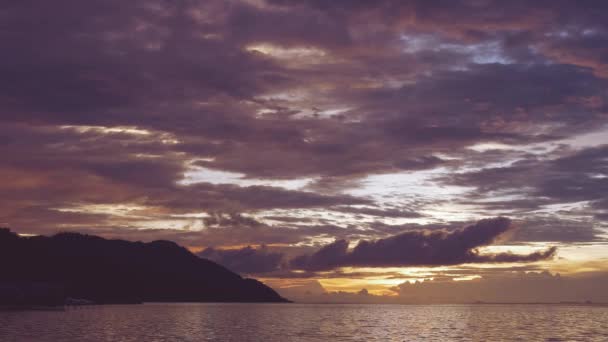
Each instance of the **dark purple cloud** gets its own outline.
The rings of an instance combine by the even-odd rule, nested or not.
[[[406,210],[402,210],[394,208],[388,209],[378,209],[366,207],[338,207],[332,209],[335,211],[360,215],[364,215],[381,217],[396,218],[416,218],[424,216],[414,211]]]
[[[477,171],[449,175],[444,178],[445,183],[474,187],[471,197],[480,199],[488,193],[503,191],[507,192],[516,190],[528,198],[511,201],[501,202],[487,202],[488,207],[496,206],[506,208],[534,209],[543,205],[561,203],[590,202],[592,208],[599,209],[608,189],[608,148],[605,144],[595,147],[575,150],[567,149],[558,153],[553,159],[541,158],[535,156],[519,160],[508,166],[487,168]]]
[[[449,265],[468,263],[499,262],[526,262],[542,260],[552,257],[557,249],[551,248],[545,251],[522,255],[508,253],[480,254],[477,248],[492,244],[499,236],[511,229],[511,221],[503,217],[491,219],[483,219],[474,224],[452,232],[438,231],[409,231],[388,238],[371,241],[361,240],[352,250],[348,251],[349,243],[345,240],[339,240],[322,248],[314,254],[297,257],[291,261],[291,266],[297,269],[316,270],[324,270],[347,266],[378,267]]]
[[[255,274],[271,272],[277,270],[283,261],[284,254],[276,252],[270,252],[266,246],[255,249],[250,246],[241,249],[227,250],[208,248],[199,253],[198,256],[214,261],[236,272],[244,274]]]

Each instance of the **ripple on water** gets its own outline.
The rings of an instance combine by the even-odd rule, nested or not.
[[[148,304],[140,305],[95,306],[56,312],[42,311],[0,312],[0,342],[50,341],[221,341],[332,341],[608,341],[608,307],[598,306],[552,305],[339,305],[285,304]]]

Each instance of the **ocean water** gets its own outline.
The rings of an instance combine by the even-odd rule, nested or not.
[[[63,341],[285,341],[608,341],[608,306],[548,305],[386,305],[282,304],[194,304],[157,304],[94,306],[73,308],[62,311],[0,311],[0,341]]]

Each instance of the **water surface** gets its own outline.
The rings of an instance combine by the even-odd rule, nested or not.
[[[183,341],[445,341],[608,341],[608,306],[550,305],[364,305],[302,304],[198,304],[161,304],[94,306],[55,311],[28,311],[0,312],[0,341]]]

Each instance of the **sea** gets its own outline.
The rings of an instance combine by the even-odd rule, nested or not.
[[[238,304],[165,303],[161,304],[91,306],[72,307],[62,310],[0,311],[0,342],[47,341],[143,341],[147,342],[160,341],[341,341],[608,341],[608,306],[593,305],[493,304],[451,305],[295,304]]]

